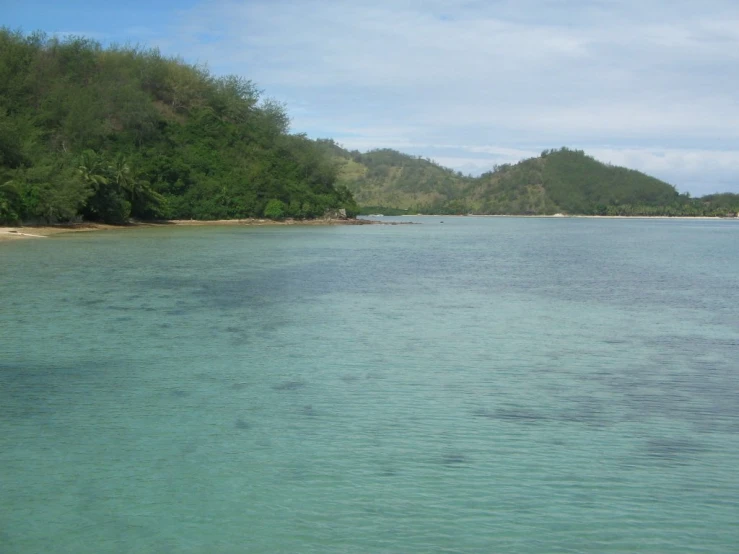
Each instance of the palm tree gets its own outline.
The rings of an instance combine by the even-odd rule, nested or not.
[[[77,170],[78,173],[84,182],[91,185],[96,192],[102,185],[107,185],[109,181],[105,174],[105,169],[103,165],[101,157],[97,153],[92,150],[86,150],[81,154]]]
[[[135,181],[132,174],[130,167],[124,155],[119,153],[114,160],[112,164],[108,168],[113,182],[121,192],[128,192],[131,197],[131,201],[133,204],[133,188],[132,186]]]

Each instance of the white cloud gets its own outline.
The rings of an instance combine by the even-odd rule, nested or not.
[[[667,175],[674,184],[697,191],[719,183],[739,191],[732,177],[739,167],[733,148],[739,149],[739,108],[735,93],[739,86],[739,3],[720,0],[591,1],[503,0],[495,2],[440,0],[357,0],[353,1],[213,0],[183,14],[179,33],[166,43],[192,61],[207,62],[214,71],[242,74],[293,109],[293,129],[314,136],[332,136],[350,148],[391,147],[430,157],[459,169],[515,160],[517,156],[564,145],[609,155],[626,165]],[[660,158],[659,148],[671,154]]]

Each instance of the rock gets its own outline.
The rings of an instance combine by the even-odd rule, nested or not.
[[[327,210],[324,215],[324,219],[339,219],[344,220],[348,219],[346,211],[344,208],[334,210]]]

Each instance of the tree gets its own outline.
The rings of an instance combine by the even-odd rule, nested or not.
[[[107,168],[109,175],[110,182],[117,188],[118,192],[128,193],[130,202],[133,203],[139,187],[135,185],[135,180],[132,174],[131,169],[125,157],[122,153],[118,153],[111,164]]]
[[[8,181],[0,185],[0,223],[7,223],[14,224],[19,222],[20,218],[18,207],[20,198],[20,194],[16,184],[12,181]]]
[[[99,154],[92,150],[84,150],[80,156],[77,169],[82,181],[90,185],[92,189],[97,191],[100,188],[108,184],[108,178],[105,174],[106,170],[104,162]]]
[[[264,209],[264,216],[268,218],[277,220],[282,219],[285,215],[287,207],[283,201],[276,199],[270,199],[267,203]]]

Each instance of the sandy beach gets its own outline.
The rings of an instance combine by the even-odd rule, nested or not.
[[[254,219],[220,220],[205,221],[195,220],[175,220],[160,222],[136,222],[121,226],[96,223],[86,223],[9,227],[0,227],[0,241],[11,241],[16,240],[45,238],[61,234],[113,230],[137,229],[145,227],[192,226],[275,226],[296,225],[317,226],[383,224],[383,222],[363,219],[349,220],[334,219],[294,220],[290,219],[281,221],[254,218]]]
[[[72,233],[98,231],[113,229],[137,228],[141,225],[117,226],[93,223],[81,223],[73,224],[40,226],[0,227],[0,241],[7,241],[29,239],[47,238],[53,236],[68,233]]]

